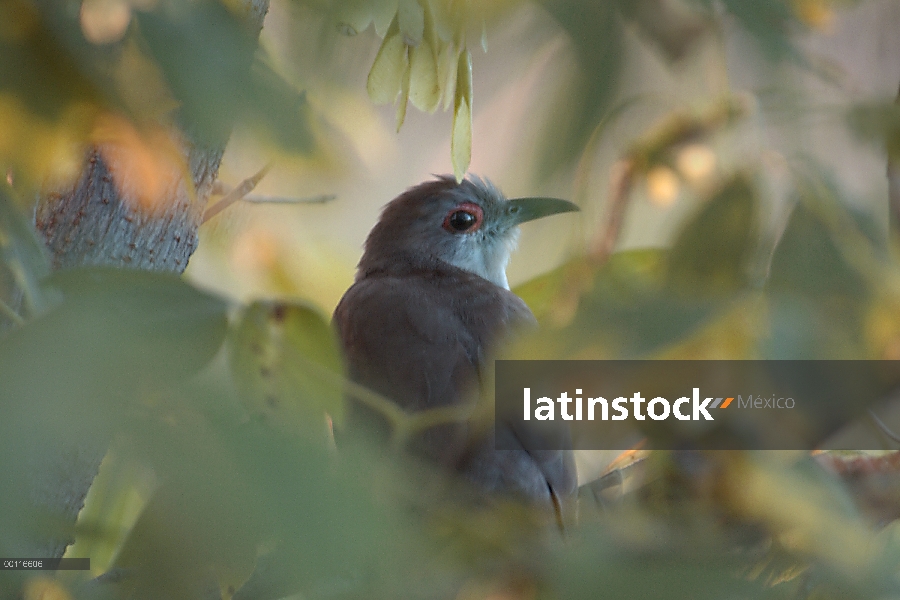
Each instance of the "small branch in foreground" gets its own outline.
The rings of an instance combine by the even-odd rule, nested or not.
[[[306,197],[298,197],[255,195],[250,193],[265,175],[271,167],[271,163],[265,167],[252,177],[245,180],[235,188],[230,188],[221,181],[216,181],[212,189],[212,195],[225,195],[222,199],[204,213],[203,222],[207,221],[231,205],[239,201],[255,204],[323,204],[333,201],[337,198],[337,194],[324,194]]]
[[[208,208],[203,215],[201,223],[204,223],[247,195],[251,192],[272,167],[271,162],[265,166],[253,176],[243,181],[236,187],[229,192],[218,202],[214,205]]]
[[[292,197],[276,196],[248,195],[241,199],[246,202],[257,204],[324,204],[332,201],[337,198],[337,194],[323,194],[321,195],[300,198]]]

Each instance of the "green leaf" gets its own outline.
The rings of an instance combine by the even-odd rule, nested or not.
[[[669,255],[668,282],[671,287],[688,294],[721,296],[731,294],[747,287],[752,259],[756,256],[758,233],[758,201],[755,189],[746,176],[739,175],[729,181],[704,204],[699,211],[682,229],[673,245]]]
[[[0,186],[0,302],[6,310],[15,312],[17,317],[0,310],[0,332],[24,318],[36,315],[51,306],[47,293],[41,288],[40,281],[50,273],[50,266],[44,245],[37,238],[34,228],[18,208],[13,191],[4,181]]]
[[[690,6],[683,3],[674,3],[663,0],[629,0],[620,3],[620,9],[624,17],[632,21],[647,38],[672,62],[685,57],[688,53],[702,38],[702,34],[712,26],[712,19]]]
[[[853,131],[861,138],[865,140],[875,142],[881,147],[886,149],[891,156],[895,158],[900,157],[900,106],[894,103],[868,103],[852,107],[847,115],[848,122]]]
[[[342,364],[334,333],[329,323],[318,311],[307,305],[259,301],[247,307],[229,338],[230,364],[233,375],[247,410],[272,426],[287,431],[324,432],[326,413],[339,422],[343,415]]]
[[[799,60],[800,54],[792,39],[793,31],[802,25],[794,11],[791,0],[757,0],[753,2],[746,2],[742,0],[724,0],[723,4],[728,12],[732,14],[743,27],[756,38],[760,49],[766,57],[773,61],[786,59]],[[710,0],[700,0],[708,5]]]
[[[304,92],[300,92],[281,77],[258,52],[251,70],[252,98],[252,111],[243,117],[261,126],[285,149],[310,154],[315,148],[315,142],[311,127],[311,111]]]
[[[181,103],[180,111],[183,118],[211,142],[226,140],[239,113],[248,106],[247,101],[251,87],[250,74],[256,48],[256,39],[240,17],[232,13],[220,2],[208,0],[184,5],[180,11],[168,10],[164,4],[151,12],[138,11],[134,14],[141,34],[167,81],[174,95]]]
[[[772,334],[766,350],[773,358],[814,359],[864,358],[865,353],[862,347],[863,321],[871,290],[866,278],[848,262],[841,247],[842,241],[818,215],[801,203],[796,207],[773,255],[767,287],[772,323]],[[851,216],[844,214],[845,223],[853,227]]]
[[[86,269],[55,274],[48,282],[63,292],[62,303],[0,339],[0,410],[4,414],[0,422],[0,481],[12,484],[0,484],[0,506],[31,506],[27,511],[16,511],[15,527],[8,529],[0,516],[3,537],[12,540],[14,530],[28,539],[68,538],[66,523],[49,509],[33,506],[35,489],[53,498],[61,492],[36,487],[38,481],[49,489],[55,472],[71,464],[73,482],[90,475],[90,456],[102,456],[107,444],[129,414],[139,411],[140,404],[203,367],[219,351],[227,329],[226,306],[221,300],[196,290],[175,275],[107,269]],[[58,479],[56,485],[69,485],[67,479]],[[49,506],[59,506],[54,499]]]
[[[794,210],[772,258],[768,286],[768,290],[823,300],[835,297],[860,297],[868,287],[863,277],[847,260],[840,246],[841,241],[819,215],[810,210],[804,203],[799,203]],[[855,226],[849,215],[843,214],[844,218],[850,226]]]
[[[525,339],[513,349],[515,358],[542,359],[595,359],[644,357],[680,341],[714,316],[722,307],[722,303],[674,292],[666,287],[667,252],[660,250],[633,250],[614,254],[600,269],[575,261],[520,288],[526,300],[538,299],[538,311],[543,319],[542,328],[537,334]],[[554,312],[561,313],[565,326],[553,328]],[[551,290],[558,284],[559,288],[554,298]]]
[[[554,111],[545,130],[541,152],[542,173],[549,173],[577,158],[584,148],[593,130],[607,112],[615,96],[623,65],[624,48],[618,8],[615,2],[596,2],[574,3],[563,0],[543,0],[542,5],[563,28],[571,39],[576,53],[577,69],[576,77]]]
[[[243,13],[229,11],[225,3],[214,0],[205,0],[181,5],[176,9],[163,3],[151,11],[136,11],[135,16],[140,34],[162,72],[173,94],[181,104],[179,118],[211,144],[227,141],[235,121],[242,120],[263,125],[277,140],[290,150],[309,152],[313,149],[305,97],[274,70],[262,51],[258,50],[255,32],[246,22]]]

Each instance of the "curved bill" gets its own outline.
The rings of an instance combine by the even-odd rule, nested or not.
[[[516,225],[554,214],[579,211],[579,207],[573,203],[562,199],[541,197],[528,197],[524,198],[516,198],[508,200],[506,210],[512,225]]]

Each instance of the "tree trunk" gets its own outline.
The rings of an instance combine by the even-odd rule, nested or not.
[[[50,252],[53,267],[57,269],[84,266],[106,266],[180,273],[184,271],[197,245],[198,231],[209,193],[216,178],[227,139],[218,144],[202,143],[185,131],[183,149],[195,193],[192,199],[189,183],[180,180],[167,190],[159,211],[144,211],[136,200],[122,195],[121,190],[129,187],[117,184],[98,147],[89,151],[81,174],[73,188],[63,193],[50,193],[39,199],[34,222]],[[108,439],[84,441],[78,448],[45,447],[35,451],[32,467],[31,501],[74,524],[109,443]],[[34,548],[24,550],[25,554],[41,557],[60,557],[73,539],[35,540]],[[268,8],[269,0],[245,0],[248,20],[258,35]]]

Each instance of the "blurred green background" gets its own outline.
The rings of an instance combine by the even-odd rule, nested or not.
[[[858,402],[820,431],[823,448],[871,443],[869,452],[775,453],[624,453],[579,453],[579,516],[561,533],[544,516],[505,498],[487,498],[402,452],[363,443],[336,448],[330,431],[342,418],[345,380],[328,316],[352,280],[363,241],[386,201],[434,174],[471,172],[490,178],[509,196],[553,195],[579,202],[582,214],[526,225],[510,269],[510,282],[541,321],[541,331],[502,351],[514,358],[900,359],[900,280],[894,224],[900,195],[884,174],[900,148],[900,111],[894,102],[900,78],[900,3],[884,0],[272,0],[258,44],[243,1],[233,0],[0,0],[0,332],[0,557],[61,553],[92,558],[92,573],[0,572],[0,596],[15,598],[857,598],[898,597],[900,462],[889,434],[873,425]],[[191,187],[185,148],[228,143],[209,205],[269,166],[250,194],[199,225],[199,243],[184,274],[117,269],[114,259],[59,272],[44,246],[41,207],[63,198],[83,173],[86,147],[97,148],[132,220],[151,222],[176,186],[201,205],[207,190]],[[106,203],[99,199],[76,216],[71,235],[104,235],[90,223]],[[900,404],[889,399],[875,410],[888,425],[900,431]],[[87,504],[74,522],[81,499],[60,490],[88,488]],[[415,420],[394,414],[398,429],[415,427]]]

